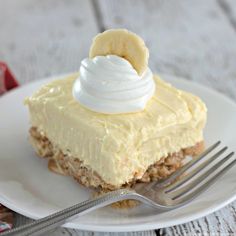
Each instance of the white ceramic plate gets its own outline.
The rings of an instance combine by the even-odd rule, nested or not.
[[[36,219],[84,200],[88,199],[91,193],[71,178],[57,175],[48,171],[47,166],[47,161],[36,157],[27,139],[28,135],[29,123],[28,113],[26,108],[23,104],[23,99],[51,79],[51,78],[32,83],[12,91],[0,98],[0,202],[15,211],[31,218]],[[102,231],[136,231],[153,229],[171,226],[187,222],[209,214],[223,207],[236,199],[236,168],[233,168],[213,186],[190,204],[184,207],[168,212],[159,214],[154,210],[142,205],[134,209],[128,210],[118,210],[107,207],[80,217],[64,225],[65,227],[76,228],[83,230]],[[208,120],[205,132],[205,140],[207,145],[211,144],[218,140],[222,140],[222,142],[232,148],[236,149],[236,105],[227,98],[218,93],[200,85],[178,78],[164,75],[163,78],[169,81],[179,88],[192,92],[202,98],[205,102],[208,108]]]

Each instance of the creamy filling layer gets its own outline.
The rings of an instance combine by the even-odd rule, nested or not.
[[[28,105],[30,112],[32,125],[38,128],[43,134],[49,138],[53,145],[59,147],[64,153],[80,159],[83,163],[91,168],[99,174],[104,181],[115,186],[119,186],[131,180],[135,176],[140,179],[148,167],[152,164],[171,153],[177,152],[183,148],[190,147],[203,140],[203,135],[202,131],[206,121],[206,108],[203,102],[197,97],[189,93],[178,90],[154,75],[154,79],[157,88],[152,98],[148,102],[144,111],[133,114],[125,114],[109,115],[96,113],[88,110],[79,104],[72,96],[71,91],[74,82],[78,75],[73,75],[63,79],[54,81],[46,85],[39,90],[31,97],[26,99],[25,103]]]

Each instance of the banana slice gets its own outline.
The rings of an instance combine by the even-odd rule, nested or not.
[[[124,58],[130,62],[134,68],[138,73],[140,75],[147,69],[149,56],[149,52],[143,40],[137,35],[125,29],[114,29],[108,30],[102,33],[97,35],[94,39],[90,49],[89,56],[91,58],[96,57],[94,56],[116,55]]]

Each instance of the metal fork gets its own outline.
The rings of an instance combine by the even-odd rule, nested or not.
[[[228,149],[224,147],[212,155],[208,155],[220,145],[220,141],[218,141],[196,158],[195,158],[163,181],[156,182],[152,182],[148,184],[142,183],[136,185],[134,189],[122,189],[110,192],[90,200],[85,201],[63,210],[15,229],[13,229],[0,235],[3,236],[13,236],[39,235],[55,228],[63,224],[68,220],[94,210],[108,205],[115,202],[130,199],[141,201],[143,203],[155,208],[160,212],[167,211],[180,207],[187,204],[212,185],[216,180],[230,169],[236,163],[236,159],[232,157],[234,152],[228,154],[221,158],[223,153]],[[206,156],[210,156],[203,163],[198,163]]]

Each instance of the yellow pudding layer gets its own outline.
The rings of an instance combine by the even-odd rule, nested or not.
[[[156,84],[156,90],[154,96],[148,102],[144,111],[136,113],[109,115],[93,112],[80,105],[72,96],[72,86],[79,74],[74,74],[65,78],[53,81],[39,89],[33,96],[26,98],[25,102],[29,108],[32,126],[35,127],[52,142],[53,146],[58,147],[63,153],[75,158],[79,158],[85,166],[92,168],[106,183],[116,186],[120,186],[136,177],[140,179],[150,165],[171,153],[177,152],[184,148],[190,147],[203,140],[203,129],[206,121],[206,117],[207,110],[205,104],[197,97],[191,94],[177,89],[165,82],[155,75],[154,80]]]

